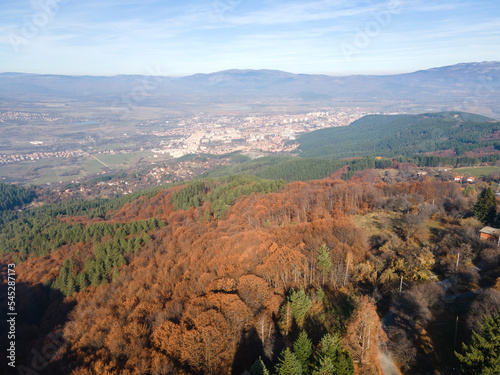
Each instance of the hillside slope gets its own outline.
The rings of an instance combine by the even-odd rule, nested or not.
[[[368,115],[354,122],[350,126],[324,129],[305,134],[299,138],[300,145],[299,149],[302,157],[333,157],[340,158],[366,156],[383,156],[387,157],[412,155],[452,149],[458,155],[475,149],[500,145],[497,133],[500,129],[500,122],[483,116],[460,112],[442,112],[413,115]]]
[[[133,198],[109,201],[71,201],[8,214],[2,227],[5,249],[0,260],[1,275],[16,258],[16,309],[23,312],[16,321],[18,363],[32,364],[32,348],[44,353],[44,347],[56,345],[42,368],[50,374],[142,374],[161,375],[241,374],[261,359],[271,372],[291,348],[298,354],[300,334],[304,346],[313,343],[304,361],[307,370],[323,365],[324,356],[328,354],[337,374],[378,374],[377,342],[383,339],[374,300],[386,311],[393,305],[398,317],[396,330],[391,339],[399,362],[410,368],[415,361],[426,375],[430,369],[456,365],[446,350],[453,350],[453,335],[433,336],[433,321],[448,313],[446,309],[407,317],[403,308],[410,306],[417,312],[436,305],[440,294],[431,294],[435,278],[456,270],[454,254],[460,248],[464,274],[483,251],[489,268],[496,269],[498,252],[479,242],[475,231],[480,223],[468,218],[476,195],[463,195],[461,184],[433,181],[370,184],[327,180],[289,183],[239,175],[223,179],[192,182],[186,185],[155,190]],[[404,301],[396,299],[401,274],[405,279]],[[359,331],[374,345],[367,349],[357,339]],[[6,294],[0,294],[0,312],[6,315]],[[491,285],[498,276],[494,271],[486,281]],[[422,330],[406,328],[416,321]],[[461,312],[460,321],[465,321],[468,310]],[[414,299],[420,292],[430,298]],[[429,346],[440,353],[428,355]],[[0,350],[6,350],[5,340],[0,343]],[[0,276],[5,291],[6,277]]]

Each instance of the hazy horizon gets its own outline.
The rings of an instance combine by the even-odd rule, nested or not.
[[[180,75],[158,75],[160,76],[176,78],[181,78],[201,74],[207,75],[227,72],[238,71],[242,72],[247,71],[272,71],[288,73],[298,75],[324,75],[333,77],[364,76],[380,76],[389,75],[410,74],[419,71],[434,69],[444,68],[458,65],[471,64],[496,63],[500,63],[500,60],[496,61],[492,60],[493,61],[478,61],[458,62],[454,64],[441,66],[431,66],[407,71],[382,73],[378,74],[369,74],[357,73],[341,75],[342,74],[314,73],[294,72],[275,69],[262,68],[260,69],[242,68],[226,69],[217,71],[203,72],[198,72],[190,74]],[[107,77],[143,75],[153,75],[148,73],[138,74],[140,73],[120,74],[101,75],[83,74],[69,74],[47,73],[21,72],[22,71],[1,71],[0,74],[15,74],[38,75],[70,76],[89,77]]]
[[[499,61],[500,55],[492,46],[500,44],[500,8],[495,1],[458,0],[436,4],[428,0],[408,1],[399,0],[379,1],[312,1],[306,2],[261,0],[252,2],[239,0],[186,1],[181,4],[170,4],[155,0],[114,0],[104,3],[93,0],[82,3],[63,0],[40,0],[24,1],[6,0],[0,12],[0,71],[44,74],[107,76],[118,75],[149,75],[150,68],[159,66],[172,77],[237,69],[266,69],[305,74],[324,74],[333,76],[398,74],[471,61]]]

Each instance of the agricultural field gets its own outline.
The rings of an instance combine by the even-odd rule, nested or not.
[[[479,166],[477,167],[468,167],[458,168],[454,169],[454,172],[461,174],[474,176],[476,177],[480,177],[488,175],[494,173],[499,173],[500,171],[500,167],[496,166]]]

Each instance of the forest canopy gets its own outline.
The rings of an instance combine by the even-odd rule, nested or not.
[[[16,208],[19,208],[26,204],[30,203],[36,196],[34,189],[22,187],[17,185],[7,184],[0,182],[0,211],[12,210]]]
[[[496,150],[500,145],[498,138],[493,136],[500,128],[500,122],[483,116],[459,112],[443,112],[414,115],[369,115],[362,118],[345,127],[335,127],[318,130],[302,135],[299,139],[299,148],[302,157],[316,157],[343,158],[365,156],[380,156],[384,157],[407,156],[442,150],[454,149],[457,155],[476,149],[493,146]]]

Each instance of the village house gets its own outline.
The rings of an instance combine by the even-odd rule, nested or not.
[[[500,229],[498,229],[488,226],[486,226],[480,230],[480,239],[482,240],[491,241],[495,241],[495,243],[499,244],[500,238]]]

